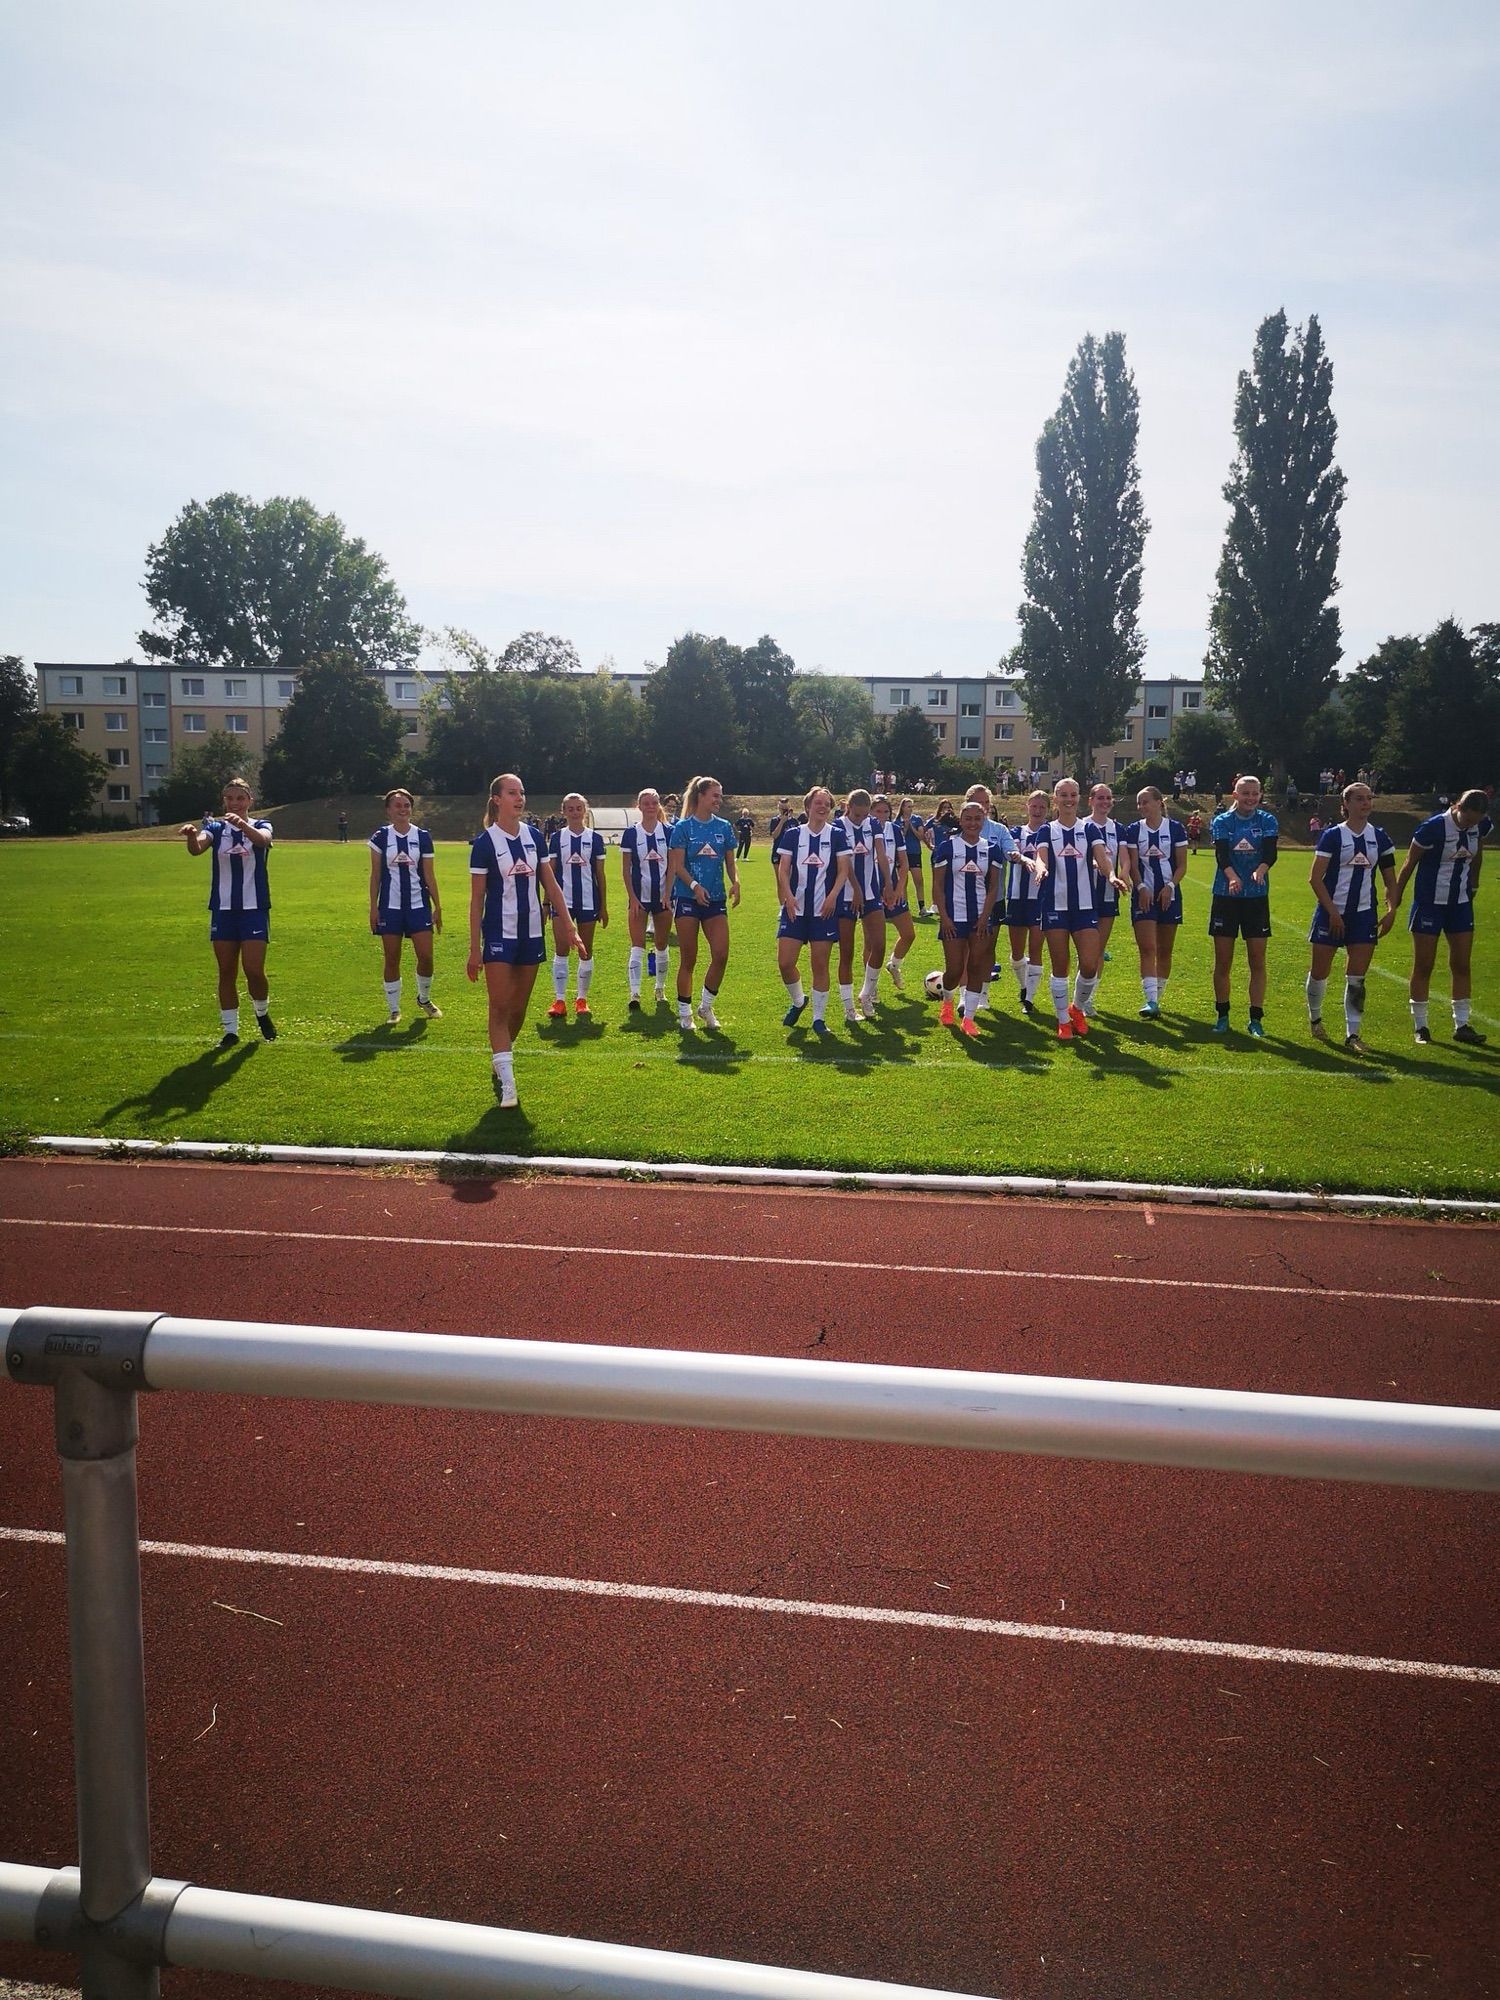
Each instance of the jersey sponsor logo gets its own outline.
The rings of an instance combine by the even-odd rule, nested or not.
[[[695,858],[716,858],[717,850],[713,844],[706,842],[697,849]]]

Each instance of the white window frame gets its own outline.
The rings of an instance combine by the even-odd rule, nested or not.
[[[131,760],[129,750],[121,748],[108,748],[106,752],[106,761],[109,768],[116,769],[122,769],[129,768]]]
[[[1014,737],[1014,724],[1009,722],[999,722],[994,725],[994,731],[995,739],[1001,741],[1012,741]]]
[[[1181,706],[1185,709],[1197,709],[1201,707],[1201,693],[1197,691],[1189,691],[1183,693],[1181,697]]]
[[[245,699],[248,695],[248,681],[243,678],[226,678],[223,683],[225,699]]]
[[[126,711],[105,711],[105,728],[107,733],[124,733],[128,727],[128,717]]]
[[[226,712],[224,720],[225,731],[230,734],[248,734],[248,712]]]
[[[961,719],[974,719],[982,716],[982,702],[970,699],[961,701],[959,711]]]
[[[144,767],[144,776],[148,781],[163,779],[166,774],[166,765],[158,763],[147,763]]]
[[[140,705],[145,708],[164,709],[167,705],[167,696],[163,691],[143,691],[140,696]]]
[[[128,683],[125,675],[108,674],[103,676],[103,694],[106,699],[122,699],[128,696]]]
[[[1162,703],[1148,703],[1146,711],[1147,720],[1158,720],[1167,719],[1169,712],[1169,705]]]
[[[293,697],[295,690],[295,679],[283,677],[277,680],[277,700],[282,701],[288,701]]]
[[[195,698],[203,698],[205,691],[205,682],[202,676],[190,677],[185,677],[180,678],[180,693],[184,699]]]
[[[180,726],[182,734],[207,734],[205,714],[201,712],[187,712],[180,717]]]
[[[911,706],[911,688],[897,688],[893,687],[888,690],[888,706],[895,708],[906,708]]]
[[[131,789],[129,785],[124,783],[111,783],[106,785],[106,798],[109,803],[129,803],[131,799]]]
[[[83,677],[79,675],[64,674],[59,676],[59,695],[64,698],[69,697],[81,698],[84,693]]]
[[[393,683],[393,699],[398,702],[407,703],[414,702],[419,698],[415,682],[398,680]]]
[[[144,743],[166,745],[169,739],[169,732],[165,725],[147,725],[142,728],[142,738]]]
[[[926,702],[928,707],[945,709],[949,708],[949,689],[944,688],[929,688],[926,692]]]
[[[75,730],[80,730],[84,728],[86,717],[82,711],[61,711],[61,720],[65,726]]]
[[[958,749],[960,753],[969,752],[977,754],[982,748],[980,737],[960,734],[958,738]]]

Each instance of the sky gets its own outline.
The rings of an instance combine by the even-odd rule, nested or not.
[[[32,659],[116,661],[138,651],[145,553],[187,502],[223,491],[306,496],[381,553],[417,620],[466,627],[494,646],[531,627],[570,637],[586,664],[657,662],[684,629],[775,639],[805,667],[840,673],[986,672],[1013,643],[1038,438],[1081,337],[1121,329],[1140,395],[1148,671],[1197,674],[1223,529],[1235,383],[1265,314],[1318,315],[1332,361],[1345,501],[1339,596],[1347,669],[1389,633],[1500,618],[1500,224],[1500,12],[1482,5],[1070,5],[723,0],[631,4],[176,0],[0,0],[0,650]]]

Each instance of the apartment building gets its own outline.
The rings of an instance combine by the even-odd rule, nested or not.
[[[862,679],[878,718],[888,720],[904,709],[915,708],[929,720],[939,752],[946,756],[978,759],[1022,773],[1050,765],[1041,737],[1034,730],[1025,707],[1022,686],[1017,677],[994,673],[972,679],[939,674],[923,678],[885,675]],[[1160,751],[1178,714],[1202,706],[1202,683],[1174,676],[1144,681],[1129,712],[1121,739],[1097,749],[1096,768],[1106,776],[1117,776],[1131,762]]]
[[[39,708],[58,714],[75,732],[82,747],[102,757],[108,774],[96,801],[101,812],[128,815],[147,825],[155,820],[152,793],[167,775],[175,751],[219,730],[244,742],[246,762],[256,767],[280,728],[281,714],[296,688],[295,674],[151,665],[128,661],[110,665],[37,662]],[[410,669],[380,668],[377,672],[389,702],[403,717],[404,733],[413,752],[424,746],[419,702],[444,677]]]

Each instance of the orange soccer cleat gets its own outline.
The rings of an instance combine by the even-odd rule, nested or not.
[[[579,997],[575,1003],[575,1013],[577,1017],[588,1018],[591,1014],[590,1005],[588,999]]]
[[[955,1023],[955,1009],[952,1000],[945,998],[940,1009],[940,1025],[951,1028]]]
[[[564,1019],[567,1015],[567,1007],[565,999],[557,998],[551,1004],[548,1009],[548,1019]]]
[[[1057,1033],[1059,1040],[1068,1041],[1074,1040],[1074,1027],[1069,1019],[1058,1022]]]
[[[1068,1010],[1069,1019],[1074,1030],[1079,1037],[1086,1036],[1089,1031],[1089,1019],[1080,1007],[1071,1004]]]
[[[979,1030],[977,1022],[973,1017],[965,1015],[961,1022],[961,1030],[964,1035],[971,1038],[978,1038]]]

